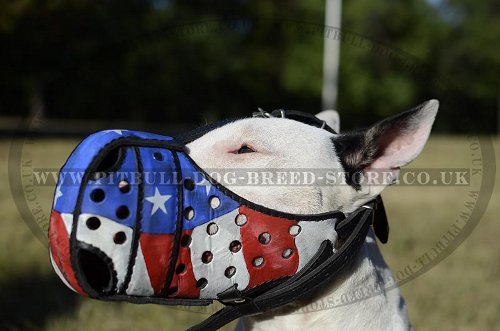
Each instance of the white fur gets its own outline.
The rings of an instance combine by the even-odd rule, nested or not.
[[[355,262],[344,274],[327,289],[306,301],[289,306],[281,313],[271,313],[243,318],[238,324],[239,330],[406,330],[411,329],[403,298],[395,285],[391,272],[382,257],[371,232]],[[190,156],[204,169],[328,169],[343,169],[330,139],[335,136],[328,132],[293,120],[277,118],[253,118],[235,121],[208,133],[187,145]],[[348,213],[375,197],[384,187],[363,186],[359,191],[348,185],[285,186],[230,186],[231,190],[247,199],[270,208],[297,214],[320,213],[339,209]],[[391,153],[383,153],[383,159],[376,159],[374,163],[381,162],[386,166],[402,166],[414,159],[422,149],[428,137],[437,109],[437,102],[430,101],[425,105],[422,114],[414,128],[392,142]],[[379,288],[378,295],[346,305],[304,313],[302,312],[309,304],[313,306],[351,295],[358,290]],[[338,130],[338,113],[336,125],[331,112],[323,113],[319,116]],[[256,153],[240,154],[234,153],[243,145],[251,147]],[[398,149],[393,146],[404,146]]]

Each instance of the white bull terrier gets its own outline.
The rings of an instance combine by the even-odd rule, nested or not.
[[[231,190],[246,199],[270,208],[294,214],[314,214],[336,210],[348,214],[377,196],[390,183],[357,183],[352,176],[357,172],[367,173],[382,169],[388,173],[388,178],[396,179],[400,168],[415,159],[422,150],[427,140],[438,109],[438,101],[431,100],[411,110],[383,120],[366,129],[337,134],[293,120],[278,118],[253,118],[234,121],[213,130],[187,145],[191,157],[204,169],[332,169],[345,172],[347,185],[271,186],[230,186]],[[269,312],[261,315],[241,318],[237,326],[238,330],[406,330],[411,329],[405,303],[389,269],[376,244],[371,230],[353,264],[327,289],[306,301],[297,303],[278,313]],[[332,298],[350,297],[361,288],[379,290],[378,294],[346,305],[339,305],[333,308],[303,311],[307,305],[321,307],[322,303],[331,302]],[[316,115],[338,131],[338,116],[331,110]]]

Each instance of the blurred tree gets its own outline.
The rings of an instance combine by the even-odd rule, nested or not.
[[[314,112],[320,111],[321,98],[324,1],[316,0],[305,2],[283,0],[260,2],[241,1],[229,2],[189,0],[183,1],[165,0],[95,1],[85,0],[59,1],[20,1],[0,2],[0,114],[27,116],[34,99],[42,104],[48,117],[112,119],[125,118],[142,121],[196,122],[211,121],[222,117],[247,115],[259,106],[265,109],[291,108]],[[339,104],[344,128],[362,125],[433,96],[444,101],[438,129],[466,131],[472,128],[490,132],[494,130],[500,59],[500,28],[497,23],[499,6],[492,0],[483,0],[480,7],[470,0],[395,1],[358,0],[344,2]],[[472,112],[474,117],[463,117]]]
[[[472,1],[468,0],[442,0],[435,4],[442,17],[447,23],[449,27],[446,46],[440,49],[438,67],[449,76],[460,89],[461,94],[456,102],[460,104],[462,111],[472,114],[472,118],[467,118],[463,125],[473,125],[478,131],[491,132],[496,129],[500,133],[500,127],[495,128],[495,124],[500,125],[500,118],[495,122],[495,114],[500,115],[500,2],[493,0]]]
[[[342,44],[339,92],[341,106],[357,115],[353,117],[354,121],[367,123],[361,118],[372,117],[369,122],[422,101],[431,97],[432,93],[425,92],[433,62],[433,44],[442,37],[440,20],[425,2],[417,1],[371,1],[362,0],[348,3],[344,6],[344,29],[359,32],[364,37],[358,37],[356,42]],[[407,62],[405,66],[394,59],[401,59]],[[408,53],[403,53],[398,49],[404,49]],[[351,123],[356,127],[362,123]],[[415,54],[415,58],[408,54]],[[368,42],[373,39],[374,43]]]
[[[414,63],[405,67],[383,52],[373,52],[370,48],[354,47],[344,43],[341,55],[340,92],[340,106],[354,113],[380,116],[430,97],[439,98],[442,102],[437,129],[462,132],[473,131],[494,132],[500,74],[500,27],[497,22],[500,17],[499,4],[494,0],[483,0],[479,2],[470,0],[386,1],[359,0],[344,3],[343,28],[364,34],[371,39],[404,50],[415,57],[404,55]]]

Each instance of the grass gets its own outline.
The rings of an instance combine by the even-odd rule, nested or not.
[[[64,287],[52,270],[47,255],[47,248],[35,238],[23,221],[16,208],[9,186],[7,166],[10,141],[0,141],[0,209],[2,213],[0,224],[0,330],[7,330],[143,330],[181,330],[205,318],[206,314],[161,306],[101,302],[79,297]],[[494,194],[486,212],[477,226],[464,242],[449,256],[429,271],[400,287],[408,305],[411,320],[416,330],[500,330],[500,252],[498,241],[500,234],[500,224],[498,220],[500,213],[500,180],[497,176]],[[395,272],[402,270],[431,248],[451,226],[464,204],[467,188],[396,186],[385,191],[384,195],[391,228],[390,243],[381,247],[386,260]],[[432,137],[420,158],[411,167],[470,167],[469,144],[465,137],[438,137]],[[34,167],[60,167],[77,141],[47,140],[38,140],[24,146],[23,160],[32,160]],[[53,187],[37,187],[35,193],[44,213],[48,214],[50,209]],[[500,142],[497,138],[495,142],[496,152],[500,154]],[[231,324],[223,330],[232,330]]]

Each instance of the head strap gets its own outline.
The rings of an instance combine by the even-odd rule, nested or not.
[[[324,121],[311,114],[304,112],[293,110],[287,110],[279,109],[275,110],[270,113],[265,111],[261,108],[258,108],[258,112],[254,112],[251,117],[258,118],[286,118],[294,120],[322,129],[324,129],[334,134],[338,133],[334,130]]]

